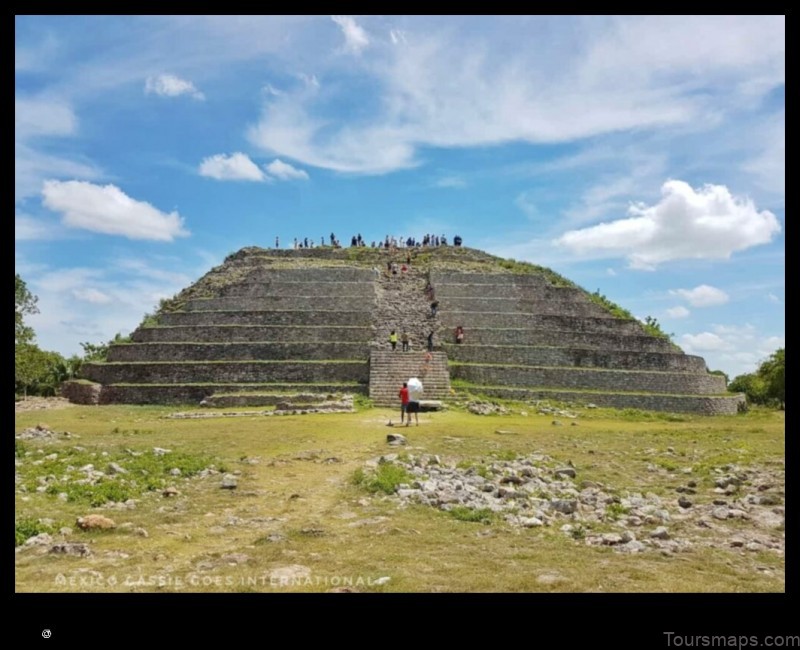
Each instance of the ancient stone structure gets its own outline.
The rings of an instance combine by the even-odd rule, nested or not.
[[[505,261],[473,249],[445,247],[420,250],[329,249],[277,250],[246,247],[165,304],[155,318],[134,330],[130,342],[111,347],[107,362],[85,364],[81,381],[65,385],[65,394],[75,401],[101,403],[225,403],[270,404],[290,393],[363,393],[380,405],[396,404],[398,387],[409,377],[418,376],[425,386],[425,399],[447,399],[452,393],[450,379],[457,380],[457,388],[508,398],[548,398],[610,406],[707,413],[735,413],[743,398],[726,393],[723,377],[709,374],[702,358],[684,354],[667,339],[649,335],[638,321],[616,317],[583,290],[548,269]],[[434,316],[425,288],[430,282],[440,309]],[[455,344],[454,329],[461,324],[466,331],[464,344]],[[397,349],[392,352],[388,338],[393,329],[398,337]],[[409,351],[402,351],[402,333],[408,333]],[[432,334],[434,350],[427,355],[428,336]],[[409,254],[412,265],[402,270]]]

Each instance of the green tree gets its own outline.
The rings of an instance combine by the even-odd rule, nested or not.
[[[26,284],[19,274],[15,274],[15,344],[25,344],[31,342],[34,338],[34,333],[32,328],[24,324],[24,315],[34,314],[39,312],[37,305],[38,297],[32,294],[28,289]]]
[[[760,366],[757,373],[764,383],[766,390],[766,396],[768,400],[773,402],[783,408],[785,405],[785,348],[779,348],[765,361]]]
[[[767,388],[763,379],[755,373],[747,373],[736,377],[728,384],[728,392],[740,393],[744,393],[748,402],[752,404],[766,404],[767,400]]]

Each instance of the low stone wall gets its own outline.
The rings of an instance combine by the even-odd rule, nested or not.
[[[290,281],[299,282],[370,282],[374,280],[375,275],[372,269],[339,267],[282,268],[259,267],[250,269],[242,281],[246,283],[267,283],[273,281],[286,282]]]
[[[464,380],[472,383],[493,386],[545,387],[583,389],[617,392],[647,392],[683,395],[702,394],[723,394],[726,390],[724,377],[708,374],[619,370],[605,370],[581,368],[544,368],[517,366],[467,365],[450,363],[451,378]]]
[[[254,297],[229,296],[221,298],[197,299],[188,301],[184,307],[184,311],[223,311],[232,310],[255,311],[265,310],[330,311],[341,311],[354,312],[360,310],[371,311],[374,298],[366,299],[359,297],[284,296]]]
[[[281,281],[276,280],[265,283],[243,283],[231,285],[219,291],[220,296],[264,297],[277,296],[320,296],[324,297],[347,296],[354,296],[364,298],[374,298],[375,291],[373,282],[355,281],[338,282],[326,281]]]
[[[485,297],[490,298],[507,298],[527,300],[541,300],[563,302],[584,302],[589,301],[587,294],[579,289],[567,287],[557,287],[550,285],[482,284],[477,285],[473,284],[442,283],[434,286],[436,297],[440,299]]]
[[[498,313],[449,311],[443,306],[438,318],[443,326],[454,329],[459,324],[467,330],[475,328],[521,328],[563,330],[578,332],[601,332],[630,335],[643,335],[642,327],[637,321],[616,319],[612,317],[566,316],[551,314],[530,314],[518,312]]]
[[[110,348],[108,355],[108,362],[125,361],[191,361],[294,360],[301,360],[360,359],[367,362],[370,351],[369,346],[363,343],[321,342],[317,343],[136,343],[115,345]]]
[[[222,384],[217,385],[160,385],[121,386],[109,385],[103,386],[100,398],[100,403],[105,404],[116,403],[139,404],[186,404],[199,405],[201,401],[220,391],[231,391],[241,389],[246,392],[248,388]],[[315,391],[324,394],[340,392],[344,390],[349,393],[366,394],[368,385],[349,386],[345,387],[335,384],[302,385],[303,392]],[[253,389],[268,390],[274,389],[281,390],[291,389],[290,385],[252,385]],[[279,399],[285,399],[284,395]]]
[[[603,332],[599,333],[523,328],[494,329],[490,328],[470,328],[465,330],[466,345],[520,345],[589,348],[605,350],[627,350],[641,352],[676,352],[668,340],[647,335],[626,335]],[[455,342],[454,328],[448,340]]]
[[[717,397],[639,394],[571,392],[567,391],[509,388],[488,388],[476,387],[482,394],[503,399],[526,400],[551,400],[569,402],[584,406],[588,404],[618,409],[631,408],[656,411],[708,415],[737,415],[740,404],[745,402],[744,394]]]
[[[435,286],[442,284],[501,285],[540,286],[553,286],[543,275],[531,274],[464,272],[437,270],[431,272],[431,283]],[[481,290],[477,286],[476,291]]]
[[[100,384],[81,381],[74,381],[70,380],[62,383],[61,388],[61,395],[66,398],[72,403],[92,405],[100,403],[102,388]]]
[[[590,302],[570,301],[524,300],[512,298],[496,298],[478,297],[446,298],[437,294],[436,298],[440,304],[440,310],[454,312],[514,313],[518,312],[534,315],[550,314],[554,315],[580,317],[609,317],[608,311]]]
[[[368,326],[372,323],[370,310],[348,311],[257,311],[172,312],[163,314],[158,318],[161,325],[192,326],[237,325],[308,326],[344,325],[357,326]]]
[[[619,351],[606,351],[576,348],[488,346],[449,344],[443,347],[452,361],[479,363],[543,366],[565,366],[607,368],[614,369],[668,371],[702,373],[707,372],[705,361],[700,357],[677,353],[650,353]]]
[[[372,338],[372,330],[368,327],[332,326],[214,326],[180,327],[176,326],[140,328],[131,334],[134,342],[279,342],[290,342],[311,343],[334,342],[366,343]]]
[[[105,384],[129,383],[138,384],[156,383],[179,384],[202,383],[256,383],[279,382],[328,382],[345,381],[368,382],[369,371],[367,362],[335,361],[330,362],[264,361],[244,361],[240,362],[216,362],[110,363],[84,364],[80,372],[83,378]]]

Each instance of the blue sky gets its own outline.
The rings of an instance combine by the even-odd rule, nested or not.
[[[39,299],[40,313],[30,318],[42,347],[66,354],[80,352],[81,341],[98,342],[132,330],[146,313],[244,245],[287,246],[294,237],[327,238],[332,230],[344,241],[358,231],[369,241],[392,235],[461,234],[466,245],[553,268],[592,292],[597,289],[641,318],[652,314],[686,351],[706,357],[709,367],[734,375],[749,371],[784,342],[785,19],[781,16],[631,17],[125,16],[17,16],[15,40],[15,267]]]

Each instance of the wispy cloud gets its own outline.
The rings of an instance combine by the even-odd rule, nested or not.
[[[446,176],[438,179],[433,182],[433,186],[437,188],[450,189],[462,189],[467,187],[467,182],[462,177],[456,176]]]
[[[114,185],[101,186],[86,182],[76,181],[46,181],[42,192],[44,205],[54,211],[62,214],[62,221],[66,226],[106,234],[119,235],[133,239],[164,241],[171,241],[176,237],[188,236],[189,232],[184,229],[184,219],[176,212],[166,213],[162,212],[146,202],[134,200]]]
[[[369,45],[370,41],[365,30],[350,16],[343,16],[335,15],[330,18],[340,27],[345,38],[345,49],[355,54],[360,54],[363,49]]]

